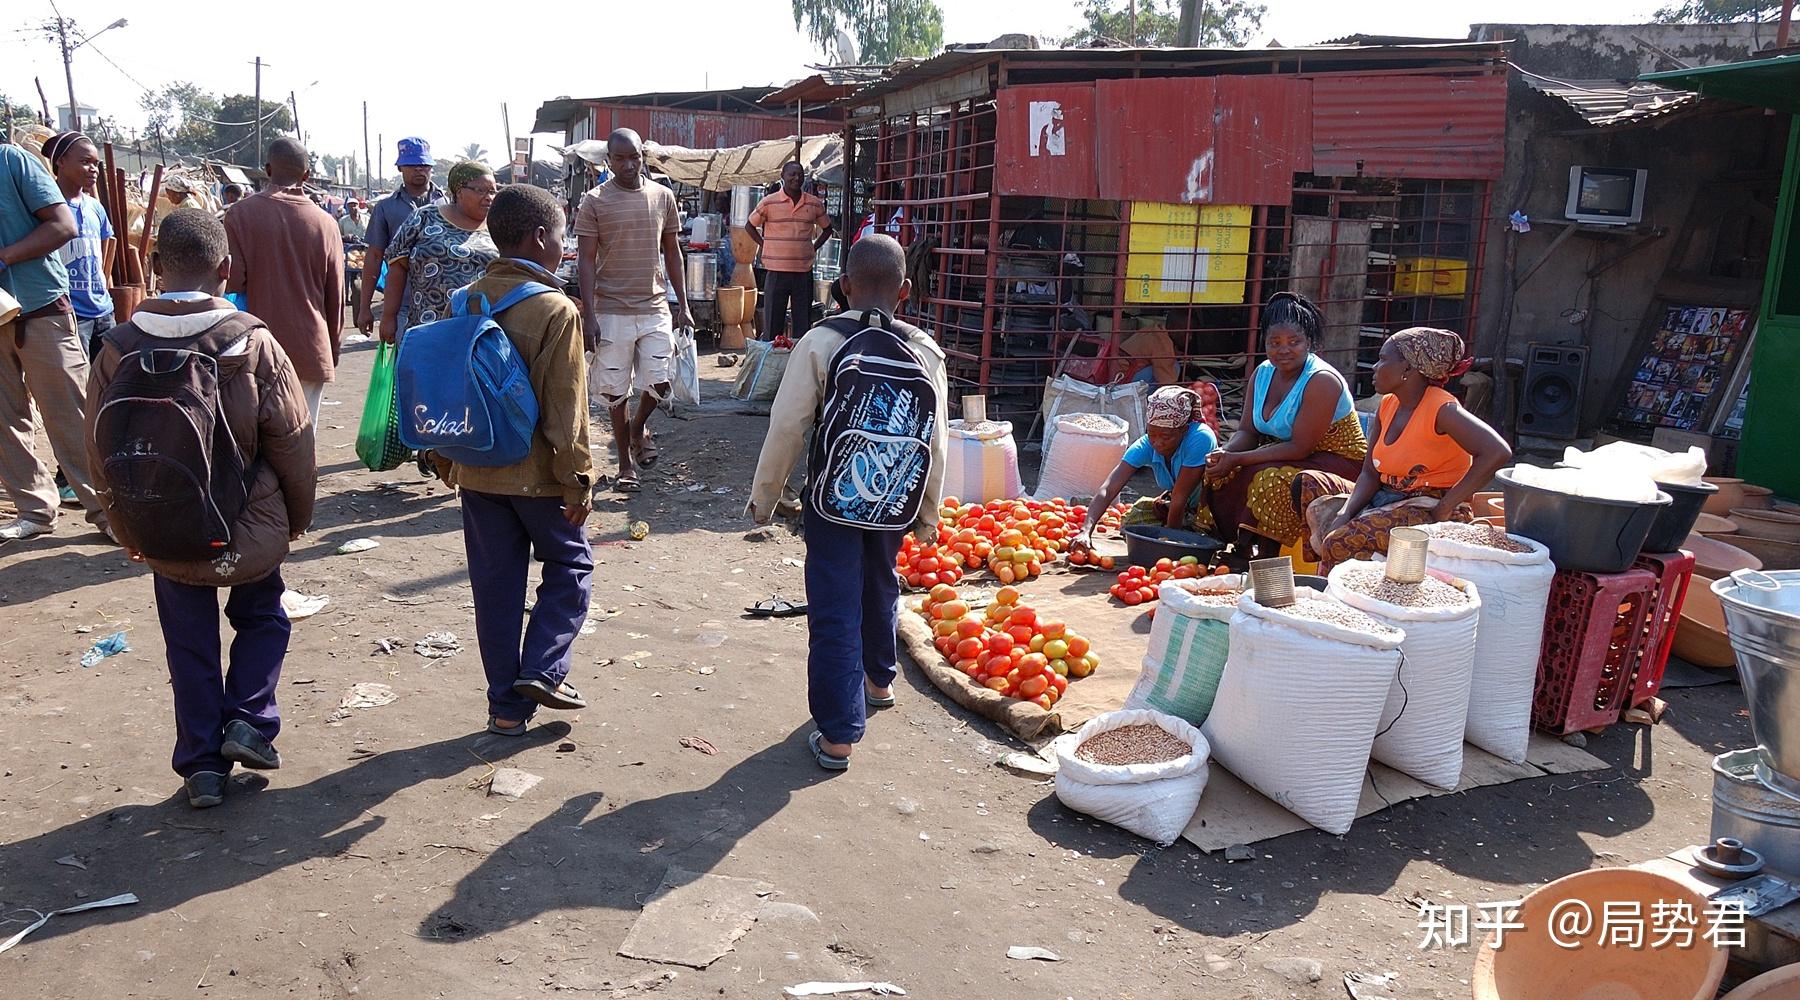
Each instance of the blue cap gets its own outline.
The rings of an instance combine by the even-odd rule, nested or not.
[[[397,142],[398,153],[395,165],[399,167],[418,165],[429,166],[435,165],[431,155],[429,144],[424,139],[416,137],[406,137]]]

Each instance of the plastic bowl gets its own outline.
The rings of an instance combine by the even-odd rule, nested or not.
[[[1127,546],[1127,560],[1130,564],[1148,568],[1163,558],[1176,560],[1193,555],[1203,564],[1209,563],[1212,557],[1224,547],[1224,542],[1205,534],[1153,525],[1127,525],[1122,530]]]
[[[1474,1000],[1713,1000],[1726,968],[1728,952],[1704,935],[1707,898],[1668,877],[1628,868],[1583,871],[1546,884],[1524,898],[1515,918],[1525,929],[1506,931],[1501,949],[1494,949],[1491,937],[1484,943],[1476,961],[1472,983]],[[1602,915],[1609,906],[1632,907],[1646,915],[1670,910],[1657,910],[1657,904],[1685,905],[1701,921],[1690,941],[1679,936],[1651,948],[1659,935],[1647,929],[1638,948],[1617,944],[1601,947]],[[1561,915],[1584,904],[1593,916],[1586,935],[1563,933],[1561,942],[1552,937],[1553,913]]]
[[[1704,482],[1696,486],[1657,482],[1658,488],[1671,496],[1672,502],[1658,513],[1644,542],[1644,550],[1652,552],[1674,552],[1692,530],[1705,502],[1719,491],[1716,485]]]
[[[1659,490],[1655,503],[1640,503],[1578,496],[1517,482],[1512,476],[1512,469],[1502,469],[1496,474],[1505,494],[1505,511],[1508,531],[1545,544],[1557,569],[1599,573],[1617,573],[1629,569],[1643,549],[1645,540],[1659,513],[1673,502],[1669,494]]]

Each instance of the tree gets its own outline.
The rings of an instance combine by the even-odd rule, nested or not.
[[[861,63],[885,65],[901,58],[931,56],[942,47],[943,13],[933,0],[791,0],[796,27],[823,50],[832,47],[839,31],[847,34],[855,41]]]
[[[1769,20],[1779,14],[1781,3],[1767,0],[1682,0],[1659,10],[1653,15],[1657,23],[1724,22],[1755,20],[1760,21]]]
[[[463,158],[473,160],[485,160],[489,153],[479,142],[471,142],[465,146],[462,152]]]
[[[161,142],[168,154],[214,158],[241,165],[261,166],[264,150],[254,149],[256,132],[255,97],[241,94],[221,98],[187,82],[178,82],[140,98],[140,104],[147,113],[147,130],[153,142]],[[294,121],[285,102],[262,101],[263,143],[291,133]]]
[[[1064,43],[1071,47],[1085,47],[1108,42],[1153,47],[1171,47],[1178,44],[1177,31],[1180,13],[1180,0],[1137,0],[1137,37],[1132,34],[1130,0],[1083,0],[1081,11],[1084,25]],[[1245,46],[1262,24],[1268,7],[1252,0],[1199,0],[1199,46]]]
[[[8,93],[0,92],[0,127],[15,127],[22,124],[40,123],[41,113],[39,109],[29,104],[15,102]],[[10,138],[10,128],[7,128],[5,135],[0,138]]]

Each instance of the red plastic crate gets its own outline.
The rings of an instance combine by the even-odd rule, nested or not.
[[[1647,622],[1648,635],[1643,658],[1635,672],[1629,706],[1636,707],[1654,697],[1660,689],[1696,561],[1691,553],[1681,551],[1672,553],[1643,553],[1634,567],[1650,571],[1659,579],[1654,606]]]
[[[1648,650],[1659,580],[1649,569],[1635,568],[1613,575],[1558,570],[1553,580],[1547,608],[1532,714],[1534,726],[1559,735],[1614,724],[1630,705],[1636,676]]]

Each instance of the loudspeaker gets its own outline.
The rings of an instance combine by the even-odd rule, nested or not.
[[[1518,430],[1542,437],[1570,439],[1578,436],[1588,348],[1580,346],[1543,345],[1534,343],[1528,345],[1519,405]]]

